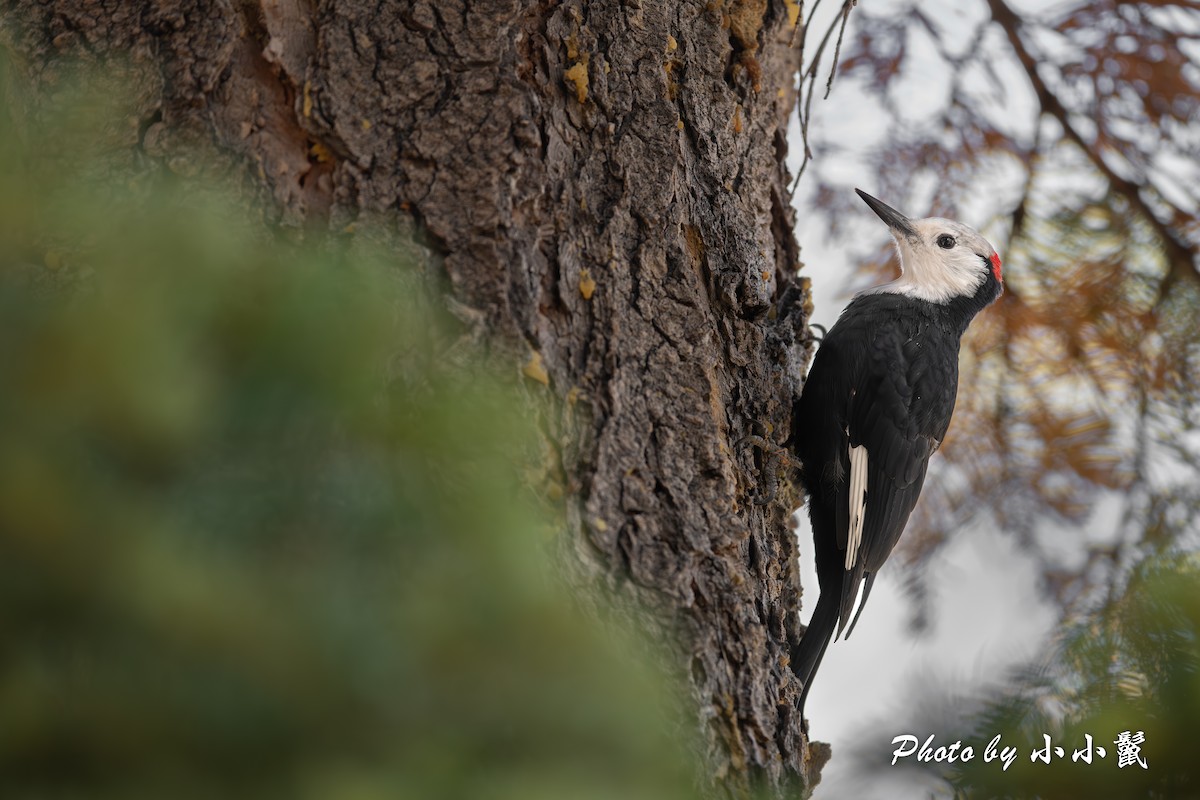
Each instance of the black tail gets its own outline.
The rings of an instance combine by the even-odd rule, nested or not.
[[[793,653],[792,664],[793,672],[801,679],[803,686],[799,708],[803,725],[807,727],[804,721],[804,706],[817,670],[836,627],[839,616],[841,596],[840,586],[822,586],[820,596],[812,618],[801,641]]]

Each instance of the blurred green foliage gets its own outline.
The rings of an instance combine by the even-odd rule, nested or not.
[[[1019,756],[1007,772],[978,758],[951,774],[953,783],[964,796],[1042,798],[1114,797],[1193,798],[1197,796],[1195,744],[1196,722],[1200,715],[1200,557],[1171,551],[1147,556],[1132,570],[1127,583],[1112,595],[1102,612],[1067,630],[1053,665],[1040,674],[1027,676],[1016,693],[995,700],[969,722],[973,729],[963,740],[984,743],[997,733],[1020,750]],[[1139,753],[1146,766],[1119,766],[1116,740],[1123,731],[1145,735]],[[1045,734],[1065,750],[1065,757],[1053,756],[1050,764],[1030,759],[1031,749],[1043,747]],[[1075,751],[1085,749],[1088,734],[1107,753],[1102,759],[1094,753],[1091,764],[1073,758]]]
[[[1195,756],[1196,721],[1200,714],[1200,554],[1169,548],[1146,552],[1096,611],[1064,625],[1044,660],[985,690],[958,690],[942,675],[913,686],[909,699],[914,709],[901,729],[890,718],[871,720],[849,752],[857,776],[867,776],[863,784],[923,786],[930,797],[1072,800],[1076,798],[1146,798],[1190,800],[1199,796],[1200,773]],[[1118,742],[1124,732],[1139,748],[1122,767]],[[915,736],[919,748],[914,752],[907,741],[891,741],[897,735]],[[1009,767],[1004,768],[1004,748],[1015,748]],[[906,747],[909,753],[892,764],[895,750]],[[963,762],[967,746],[973,753]],[[928,748],[920,747],[932,735]]]
[[[286,244],[269,236],[228,194],[130,175],[94,179],[107,121],[77,110],[97,93],[83,86],[51,125],[33,125],[14,102],[0,103],[0,735],[0,797],[582,798],[691,797],[692,772],[668,737],[663,688],[632,654],[636,647],[585,619],[547,567],[548,522],[523,501],[518,476],[535,440],[511,388],[477,364],[443,364],[436,349],[445,327],[418,299],[421,282],[385,254],[349,256],[333,241]]]

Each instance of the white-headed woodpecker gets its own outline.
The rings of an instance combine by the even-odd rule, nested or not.
[[[802,467],[812,527],[820,596],[810,623],[792,658],[792,667],[803,683],[800,714],[829,641],[857,621],[878,571],[895,547],[920,494],[929,460],[943,440],[955,407],[960,339],[974,316],[1001,295],[1001,260],[991,245],[976,230],[942,217],[911,220],[875,198],[856,190],[869,207],[887,224],[899,250],[901,275],[895,280],[858,293],[824,337],[794,409],[793,442]],[[861,587],[861,602],[850,620]]]

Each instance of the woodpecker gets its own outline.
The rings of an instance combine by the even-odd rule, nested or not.
[[[899,252],[900,277],[857,294],[822,340],[794,411],[793,445],[800,462],[808,499],[820,596],[809,625],[792,658],[792,667],[803,684],[799,710],[804,727],[804,704],[830,639],[851,634],[879,571],[899,539],[920,494],[929,460],[946,435],[956,399],[960,340],[972,319],[1002,293],[1001,259],[989,242],[969,226],[943,218],[911,219],[857,188],[856,192],[889,228]]]

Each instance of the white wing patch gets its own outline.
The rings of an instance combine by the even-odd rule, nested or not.
[[[868,478],[868,453],[865,445],[849,447],[850,469],[849,500],[849,523],[845,567],[846,571],[852,569],[856,561],[858,551],[860,547],[865,518],[865,500]]]

